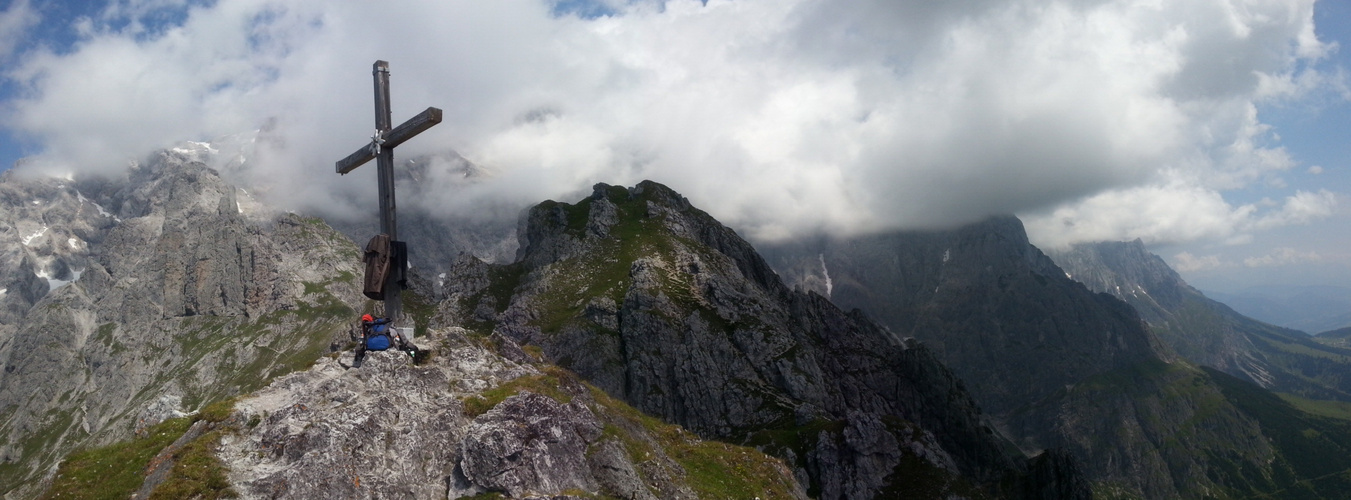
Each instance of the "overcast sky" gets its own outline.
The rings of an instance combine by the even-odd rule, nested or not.
[[[1141,238],[1195,284],[1220,290],[1273,281],[1351,286],[1351,91],[1349,87],[1351,12],[1347,3],[1261,0],[977,0],[954,2],[877,0],[413,1],[128,0],[107,3],[7,0],[0,23],[0,166],[28,156],[23,169],[117,173],[133,158],[184,141],[214,141],[263,129],[266,140],[253,144],[242,180],[273,183],[273,202],[339,217],[363,213],[374,205],[373,166],[339,177],[331,165],[369,140],[372,124],[370,64],[390,60],[395,123],[433,105],[445,111],[445,122],[398,148],[397,157],[454,151],[494,172],[489,181],[469,186],[433,171],[434,197],[417,202],[450,213],[470,215],[492,200],[506,206],[548,199],[575,200],[595,182],[630,185],[645,178],[663,182],[752,239],[954,225],[1001,213],[1017,213],[1038,245]]]

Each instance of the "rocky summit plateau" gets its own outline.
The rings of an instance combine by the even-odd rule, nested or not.
[[[1235,327],[1209,334],[1182,318],[1163,279],[1148,280],[1099,253],[1081,270],[1030,245],[1017,219],[998,218],[950,231],[908,232],[755,247],[672,189],[651,180],[629,187],[600,184],[581,199],[538,203],[521,214],[514,243],[500,240],[496,223],[465,226],[430,211],[409,217],[416,259],[399,324],[412,327],[424,355],[374,351],[354,370],[357,317],[379,309],[360,293],[362,254],[350,236],[364,227],[347,221],[339,232],[322,219],[276,210],[229,182],[191,150],[161,151],[119,176],[58,179],[8,171],[0,180],[0,489],[5,498],[623,498],[1019,499],[1337,497],[1351,484],[1351,421],[1309,403],[1341,395],[1336,369],[1299,379],[1301,363],[1249,346],[1272,337]],[[1098,293],[1088,275],[1157,297],[1155,309],[1119,294]],[[1240,346],[1212,358],[1197,357],[1211,345]]]

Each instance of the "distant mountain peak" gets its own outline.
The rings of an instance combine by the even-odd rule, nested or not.
[[[1224,304],[1212,300],[1188,284],[1158,256],[1151,254],[1139,239],[1131,242],[1106,242],[1077,244],[1067,251],[1051,252],[1051,257],[1076,279],[1093,290],[1113,295],[1135,307],[1159,337],[1186,359],[1201,365],[1214,367],[1232,375],[1274,390],[1297,393],[1316,398],[1351,399],[1351,363],[1351,352],[1338,347],[1320,344],[1302,332],[1274,326],[1243,316]]]

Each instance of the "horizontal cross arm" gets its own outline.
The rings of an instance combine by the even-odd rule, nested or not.
[[[375,158],[375,154],[369,145],[359,149],[345,158],[336,162],[336,172],[339,174],[345,174]]]
[[[429,107],[421,113],[389,131],[384,137],[380,148],[393,148],[442,121],[442,110],[434,107]],[[375,151],[368,145],[359,149],[335,164],[337,173],[345,174],[375,158]]]
[[[392,129],[386,136],[382,147],[393,148],[442,121],[442,110],[434,107],[429,107],[421,113]]]

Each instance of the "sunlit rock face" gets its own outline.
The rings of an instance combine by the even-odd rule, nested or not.
[[[342,336],[360,296],[354,284],[360,255],[352,242],[319,220],[265,210],[187,152],[171,150],[159,153],[119,178],[40,178],[8,172],[0,183],[0,225],[10,237],[0,238],[0,281],[6,290],[0,297],[0,405],[6,416],[0,423],[0,462],[14,465],[1,471],[4,488],[35,488],[61,456],[73,449],[123,439],[163,416],[193,411],[208,402],[260,387],[273,376],[302,367]]]
[[[589,495],[636,499],[706,499],[714,491],[697,474],[715,473],[722,482],[752,486],[768,498],[806,498],[787,466],[753,449],[704,442],[674,426],[659,424],[580,381],[572,373],[532,360],[507,339],[490,340],[460,328],[433,329],[423,340],[423,348],[437,353],[429,360],[415,365],[407,355],[393,351],[371,353],[360,369],[349,369],[352,354],[323,358],[309,370],[287,376],[235,404],[234,420],[240,426],[220,440],[219,452],[234,490],[247,498],[355,498],[390,495],[406,498],[457,498],[494,492],[510,498],[583,498]],[[704,456],[691,462],[691,448]],[[520,355],[518,363],[501,354]]]

